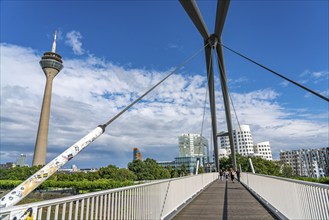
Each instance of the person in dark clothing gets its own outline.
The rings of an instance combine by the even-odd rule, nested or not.
[[[239,168],[236,172],[238,182],[240,183],[240,171]]]
[[[223,171],[221,169],[219,173],[220,177],[220,180],[223,181]]]
[[[235,172],[233,168],[231,168],[230,172],[230,176],[231,178],[233,184],[234,182],[234,180]]]

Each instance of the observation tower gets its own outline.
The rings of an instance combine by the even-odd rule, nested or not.
[[[63,67],[63,63],[62,58],[59,54],[56,53],[56,33],[55,31],[54,39],[51,52],[45,52],[40,62],[39,62],[45,74],[46,78],[46,83],[43,100],[40,117],[38,130],[35,147],[34,151],[33,162],[33,166],[41,165],[45,165],[46,161],[46,156],[48,137],[49,120],[50,116],[50,111],[52,88],[52,84],[53,80],[57,74],[61,71]]]

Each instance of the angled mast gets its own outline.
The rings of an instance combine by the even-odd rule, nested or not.
[[[209,38],[209,34],[206,26],[204,22],[201,14],[195,1],[196,0],[179,0],[186,12],[189,16],[196,27],[199,31],[201,35],[205,41]]]
[[[216,112],[215,98],[214,81],[213,65],[211,53],[212,49],[216,51],[218,59],[218,63],[220,75],[221,85],[224,101],[225,111],[230,144],[231,147],[232,163],[233,168],[236,169],[236,162],[235,151],[233,141],[233,134],[229,101],[229,96],[226,77],[224,59],[221,43],[221,36],[225,21],[230,2],[230,0],[218,0],[216,16],[215,29],[214,34],[210,35],[204,22],[195,0],[180,0],[180,2],[183,7],[200,33],[204,41],[205,46],[205,53],[207,69],[207,73],[209,93],[210,106],[211,110],[212,124],[213,137],[215,160],[215,164],[217,171],[219,171],[218,148],[218,142]]]
[[[237,168],[235,149],[233,138],[233,130],[231,116],[230,105],[229,94],[229,90],[227,84],[226,73],[224,59],[224,55],[222,47],[222,41],[221,37],[225,22],[230,2],[230,0],[218,0],[216,14],[215,31],[213,35],[217,40],[216,51],[218,59],[218,63],[219,69],[222,92],[224,103],[226,119],[228,133],[230,145],[232,161],[232,166],[236,171]]]

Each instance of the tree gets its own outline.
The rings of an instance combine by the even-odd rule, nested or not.
[[[185,176],[189,173],[188,172],[184,163],[183,163],[181,167],[181,171],[180,174],[181,176]]]
[[[162,168],[164,167],[159,166],[155,160],[150,158],[148,158],[144,160],[146,161],[136,160],[133,161],[128,164],[128,169],[134,173],[137,177],[137,180],[151,180],[169,178],[171,177],[171,173],[169,172],[167,168]]]
[[[204,173],[204,168],[200,166],[199,166],[198,170],[198,174],[200,174]]]
[[[171,178],[175,178],[179,177],[179,172],[177,168],[176,167],[172,170],[171,174]]]
[[[166,179],[171,178],[171,176],[170,172],[166,169],[165,170],[162,166],[160,170],[160,175],[161,179]]]
[[[229,170],[232,165],[231,158],[232,157],[226,158],[224,157],[219,160],[219,164],[220,170]]]
[[[121,169],[116,170],[115,177],[114,175],[113,180],[121,181],[125,181],[129,180],[134,181],[138,178],[137,177],[133,172],[129,170],[124,168],[119,168]]]
[[[282,164],[281,168],[282,170],[282,176],[284,177],[291,178],[293,175],[293,171],[292,167],[286,164]]]
[[[119,168],[113,165],[109,165],[106,167],[101,167],[98,171],[100,178],[109,179],[114,179],[116,175],[116,173]]]
[[[146,166],[146,169],[150,175],[151,177],[152,175],[152,179],[161,179],[161,170],[159,165],[158,165],[154,159],[148,158],[144,161],[144,162]]]
[[[256,173],[260,174],[271,175],[280,176],[280,168],[279,164],[275,163],[276,162],[266,160],[260,157],[253,157],[243,156],[239,154],[236,154],[236,159],[238,167],[237,168],[239,169],[241,164],[242,171],[245,172],[252,172],[251,167],[249,162],[249,158],[251,158],[254,168]],[[232,166],[231,160],[231,156],[227,157],[229,158],[221,158],[220,161],[220,166],[222,170],[228,170],[233,167]]]
[[[144,162],[140,160],[134,160],[128,164],[128,169],[134,173],[136,176],[138,181],[139,180],[148,180],[154,178],[150,176],[150,175],[147,171],[146,166]]]

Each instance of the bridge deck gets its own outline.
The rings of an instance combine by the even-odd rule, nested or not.
[[[217,180],[207,188],[185,207],[173,218],[175,220],[208,219],[263,219],[275,219],[268,210],[263,207],[240,183],[228,181],[224,180],[224,181]]]

